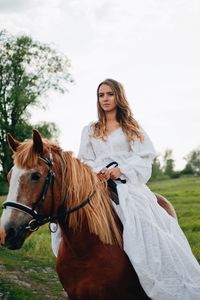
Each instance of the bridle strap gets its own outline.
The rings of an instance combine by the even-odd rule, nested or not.
[[[23,204],[18,203],[9,201],[8,202],[4,202],[2,205],[2,208],[5,209],[8,207],[11,207],[24,212],[28,214],[34,218],[38,218],[38,214],[37,211],[36,211],[29,207]]]
[[[50,158],[46,158],[42,156],[38,157],[47,164],[49,168],[48,173],[46,177],[44,186],[41,195],[38,200],[32,208],[27,206],[23,204],[18,203],[9,201],[8,202],[6,201],[2,204],[2,208],[5,209],[8,207],[10,207],[26,213],[31,216],[32,216],[33,219],[31,219],[26,229],[29,229],[31,231],[35,231],[41,226],[47,223],[54,223],[58,222],[59,219],[64,220],[68,217],[70,213],[77,211],[82,208],[86,205],[89,204],[91,205],[91,201],[95,193],[94,191],[92,195],[91,194],[88,198],[78,205],[65,211],[63,211],[57,214],[58,215],[53,215],[55,205],[54,198],[54,173],[52,170],[53,162],[51,152],[50,154]],[[51,192],[51,207],[50,214],[47,218],[39,214],[39,210],[45,199],[48,191],[49,186],[50,184]]]
[[[68,214],[69,214],[82,208],[87,204],[91,205],[91,201],[95,193],[95,190],[92,195],[91,195],[79,205],[75,207],[68,210]]]
[[[59,214],[58,214],[57,218],[60,219],[58,218],[66,219],[67,216],[71,213],[77,211],[82,208],[88,204],[91,206],[92,206],[91,203],[91,201],[95,193],[95,192],[94,190],[93,194],[92,194],[85,200],[80,204],[72,208],[70,208],[66,211],[64,211]]]
[[[48,172],[47,177],[46,175],[45,181],[42,192],[38,200],[33,206],[33,210],[36,210],[37,208],[38,212],[45,199],[48,191],[49,185],[52,186],[53,186],[54,180],[54,175],[51,169],[49,169]]]
[[[39,214],[38,213],[38,212],[27,206],[26,205],[14,202],[5,202],[2,204],[2,208],[5,209],[8,207],[10,207],[26,213],[33,217],[29,223],[29,226],[25,227],[31,231],[34,231],[38,229],[41,226],[47,223],[56,223],[59,219],[64,220],[73,212],[77,211],[82,208],[86,205],[88,204],[91,205],[91,203],[90,203],[95,193],[95,192],[91,195],[85,200],[80,204],[74,207],[69,209],[66,211],[61,212],[57,215],[54,216],[50,215],[49,217],[45,218]],[[31,223],[33,227],[34,226],[35,227],[31,228]]]

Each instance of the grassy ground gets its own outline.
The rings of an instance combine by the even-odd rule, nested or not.
[[[23,300],[33,300],[54,299],[56,300],[67,299],[59,282],[55,270],[55,258],[52,253],[50,245],[50,235],[47,226],[44,226],[31,236],[25,243],[22,249],[15,251],[0,248],[0,299]],[[191,177],[189,178],[181,178],[177,179],[152,182],[149,185],[152,190],[163,195],[172,202],[177,212],[179,222],[187,237],[191,245],[194,254],[200,262],[200,177]],[[4,198],[5,197],[0,197],[0,205]]]
[[[22,249],[13,251],[2,248],[0,248],[0,299],[19,300],[35,300],[52,299],[59,300],[67,298],[59,281],[55,269],[55,259],[50,246],[50,235],[47,224],[32,235],[25,243]],[[4,199],[4,197],[0,197],[0,204]]]
[[[186,235],[191,246],[194,254],[200,263],[200,177],[184,177],[178,179],[158,181],[149,183],[150,189],[163,195],[172,203],[176,210],[178,218],[179,223],[185,234]]]

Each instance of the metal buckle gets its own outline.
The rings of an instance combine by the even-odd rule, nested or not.
[[[58,227],[58,223],[52,222],[50,222],[49,225],[49,229],[51,233],[55,233],[57,231]]]
[[[36,219],[32,219],[29,223],[28,226],[24,229],[27,229],[32,232],[37,231],[39,228],[38,221]]]

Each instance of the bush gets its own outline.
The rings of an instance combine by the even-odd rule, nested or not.
[[[0,175],[0,195],[6,195],[8,192],[8,184]]]
[[[175,171],[171,174],[170,178],[175,179],[180,177],[181,176],[181,172],[179,171]]]
[[[194,171],[190,163],[187,163],[185,167],[181,172],[183,175],[194,175]]]

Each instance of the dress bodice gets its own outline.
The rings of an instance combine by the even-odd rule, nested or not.
[[[130,152],[131,149],[130,144],[127,139],[127,137],[121,128],[122,127],[120,127],[110,132],[112,133],[108,134],[107,139],[105,140],[94,138],[92,136],[91,141],[92,147],[96,158],[98,159],[107,156],[111,156],[109,155],[120,153],[120,154],[125,153],[123,154]]]
[[[109,134],[105,140],[98,138],[93,137],[91,127],[90,125],[84,127],[82,132],[81,141],[79,152],[79,157],[86,163],[91,166],[94,171],[98,173],[101,169],[111,162],[116,160],[122,173],[126,176],[128,180],[136,182],[134,184],[146,182],[150,178],[151,174],[151,167],[152,161],[155,156],[155,150],[148,136],[145,131],[141,127],[140,129],[145,139],[141,142],[139,139],[129,142],[127,136],[123,131],[121,127],[117,128]]]

